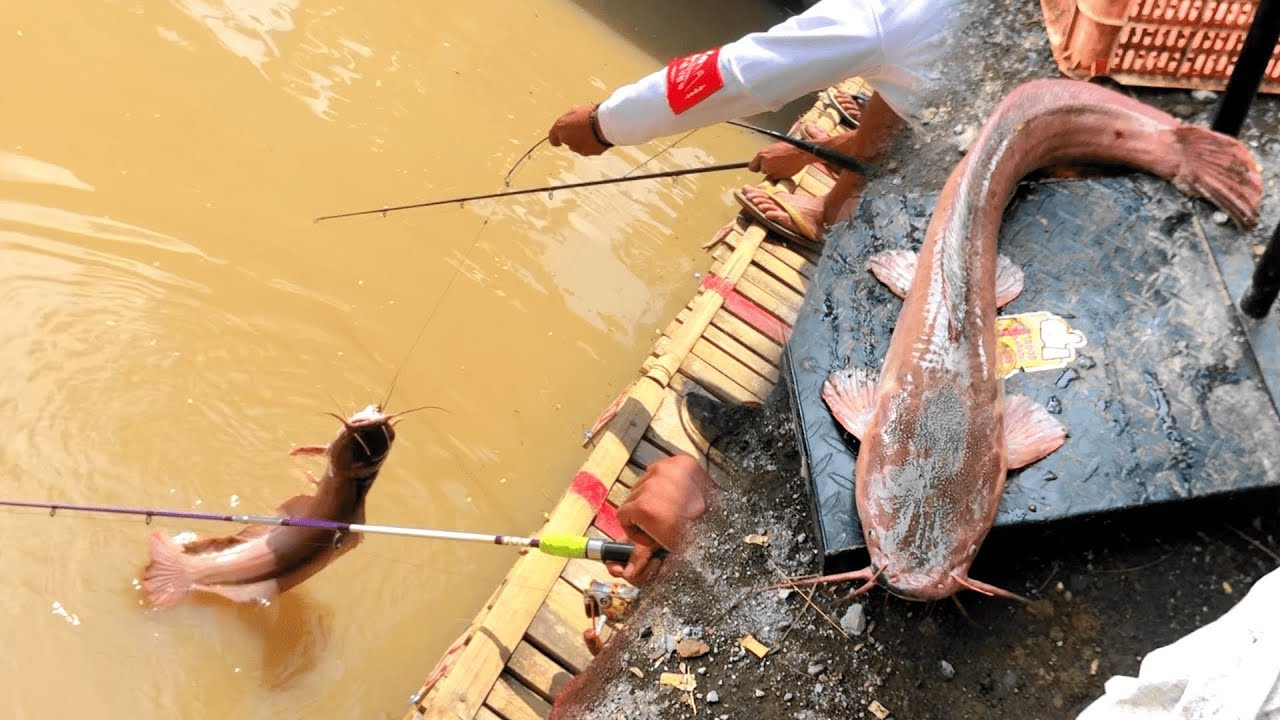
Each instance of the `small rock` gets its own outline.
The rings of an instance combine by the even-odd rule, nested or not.
[[[807,671],[808,675],[813,676],[819,675],[827,667],[822,663],[816,662],[808,664]]]
[[[1096,367],[1096,361],[1091,356],[1085,355],[1079,355],[1076,361],[1077,366],[1083,369],[1091,369]]]
[[[1057,626],[1053,626],[1049,632],[1049,636],[1050,640],[1055,642],[1064,640],[1065,634],[1061,628]]]
[[[1216,100],[1218,96],[1217,92],[1206,90],[1196,90],[1191,92],[1191,97],[1195,100],[1204,102]]]
[[[704,675],[707,673],[707,669],[706,665],[701,667],[697,668],[696,672],[700,675]]]
[[[1224,211],[1216,211],[1212,213],[1211,218],[1212,222],[1217,225],[1226,225],[1229,220],[1229,216]]]
[[[962,124],[954,126],[953,133],[956,135],[962,135],[965,131],[965,126]]]
[[[1019,682],[1018,677],[1011,669],[1004,674],[1001,680],[1001,686],[1007,690],[1012,690],[1016,688]]]
[[[807,534],[802,532],[802,533],[798,534],[795,539],[797,544],[803,544],[807,539]]]
[[[1260,244],[1255,244],[1252,248],[1252,253],[1254,258],[1260,258],[1266,250],[1266,245]]]
[[[941,674],[944,679],[949,680],[954,679],[956,672],[953,666],[947,660],[940,660],[940,666]]]
[[[1037,511],[1037,507],[1035,504],[1032,504],[1028,505],[1028,511],[1032,513],[1038,512]]]
[[[720,699],[717,691],[713,690],[706,693],[705,699],[708,704],[713,704],[718,703]]]
[[[890,711],[877,701],[873,699],[868,706],[868,710],[880,720],[884,720],[889,717]]]
[[[753,696],[757,698],[762,698],[767,694],[762,690],[758,688],[754,690]]]
[[[783,702],[787,702],[789,703],[793,698],[794,697],[792,693],[788,692],[784,694],[783,698]]]
[[[864,607],[861,603],[853,603],[840,620],[841,626],[846,632],[856,636],[861,635],[867,626]]]
[[[1054,414],[1061,414],[1062,410],[1062,404],[1060,400],[1057,396],[1050,396],[1045,405],[1047,412]]]
[[[699,657],[706,654],[710,649],[706,643],[697,639],[685,638],[676,643],[676,650],[679,656],[686,659]]]
[[[1067,368],[1060,376],[1055,383],[1055,386],[1061,389],[1067,388],[1071,382],[1079,378],[1079,374],[1072,368]]]
[[[1043,479],[1042,477],[1043,482],[1051,482],[1056,481],[1059,477],[1054,473],[1050,471],[1045,473]]]

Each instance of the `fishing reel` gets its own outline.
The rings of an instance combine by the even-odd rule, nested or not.
[[[593,580],[590,585],[584,592],[584,607],[587,617],[595,623],[598,631],[606,620],[612,622],[617,622],[629,613],[634,602],[639,596],[640,591],[636,587],[619,583],[607,583]]]

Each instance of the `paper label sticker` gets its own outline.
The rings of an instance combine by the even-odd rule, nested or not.
[[[1030,372],[1062,368],[1074,362],[1078,350],[1086,345],[1087,341],[1084,335],[1070,327],[1066,320],[1050,312],[1034,312],[997,317],[997,366],[999,375],[1004,379],[1020,372]]]
[[[680,115],[725,86],[718,62],[720,47],[710,50],[681,58],[673,59],[668,65],[666,79],[668,103],[673,113]]]

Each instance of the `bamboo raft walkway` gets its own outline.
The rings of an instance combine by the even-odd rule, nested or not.
[[[818,260],[818,252],[780,239],[742,212],[731,229],[704,246],[715,261],[702,277],[700,290],[657,339],[637,378],[598,419],[588,442],[594,446],[540,532],[581,534],[624,539],[615,511],[650,463],[682,452],[706,460],[682,427],[676,408],[679,396],[697,391],[731,404],[762,403],[779,381],[783,351]],[[618,583],[599,562],[523,552],[473,621],[415,693],[405,720],[533,720],[547,717],[557,693],[593,660],[582,636],[591,624],[584,610],[583,594],[593,580]],[[778,183],[762,182],[761,187],[822,196],[829,192],[833,179],[810,165],[793,178]],[[799,122],[813,122],[829,133],[837,130],[840,119],[824,92]],[[838,86],[846,92],[871,94],[868,86],[853,78]],[[600,633],[607,642],[611,627]]]

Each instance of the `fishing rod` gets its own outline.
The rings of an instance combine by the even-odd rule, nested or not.
[[[782,133],[735,120],[727,120],[726,124],[760,133],[790,145],[817,157],[842,169],[865,175],[871,172],[873,168],[865,162],[853,157],[811,142]]]
[[[605,562],[628,563],[635,547],[633,543],[619,542],[564,533],[552,533],[537,537],[512,536],[439,530],[412,527],[339,522],[315,519],[244,514],[219,514],[157,509],[143,509],[118,506],[0,500],[0,506],[46,509],[52,518],[60,510],[103,513],[145,517],[148,524],[156,517],[223,522],[253,525],[301,527],[335,531],[339,533],[359,533],[484,543],[507,546],[537,549],[546,554],[570,559],[581,558]],[[652,556],[661,559],[669,554],[660,548]]]
[[[680,169],[618,178],[609,178],[565,184],[476,195],[350,212],[317,217],[314,222],[332,219],[377,214],[410,209],[416,209],[456,203],[496,198],[590,187],[602,185],[654,179],[669,178],[695,174],[744,169],[749,166],[750,162],[736,162],[697,168]]]
[[[403,210],[425,208],[449,204],[546,192],[550,192],[645,180],[677,177],[687,175],[749,168],[751,162],[745,161],[697,168],[690,168],[617,178],[609,178],[558,185],[482,194],[328,215],[315,218],[316,223],[326,220],[386,213]],[[726,124],[760,133],[797,148],[839,168],[862,174],[871,172],[872,166],[853,157],[808,141],[736,120],[728,120]],[[522,160],[528,156],[542,141],[527,150]]]

